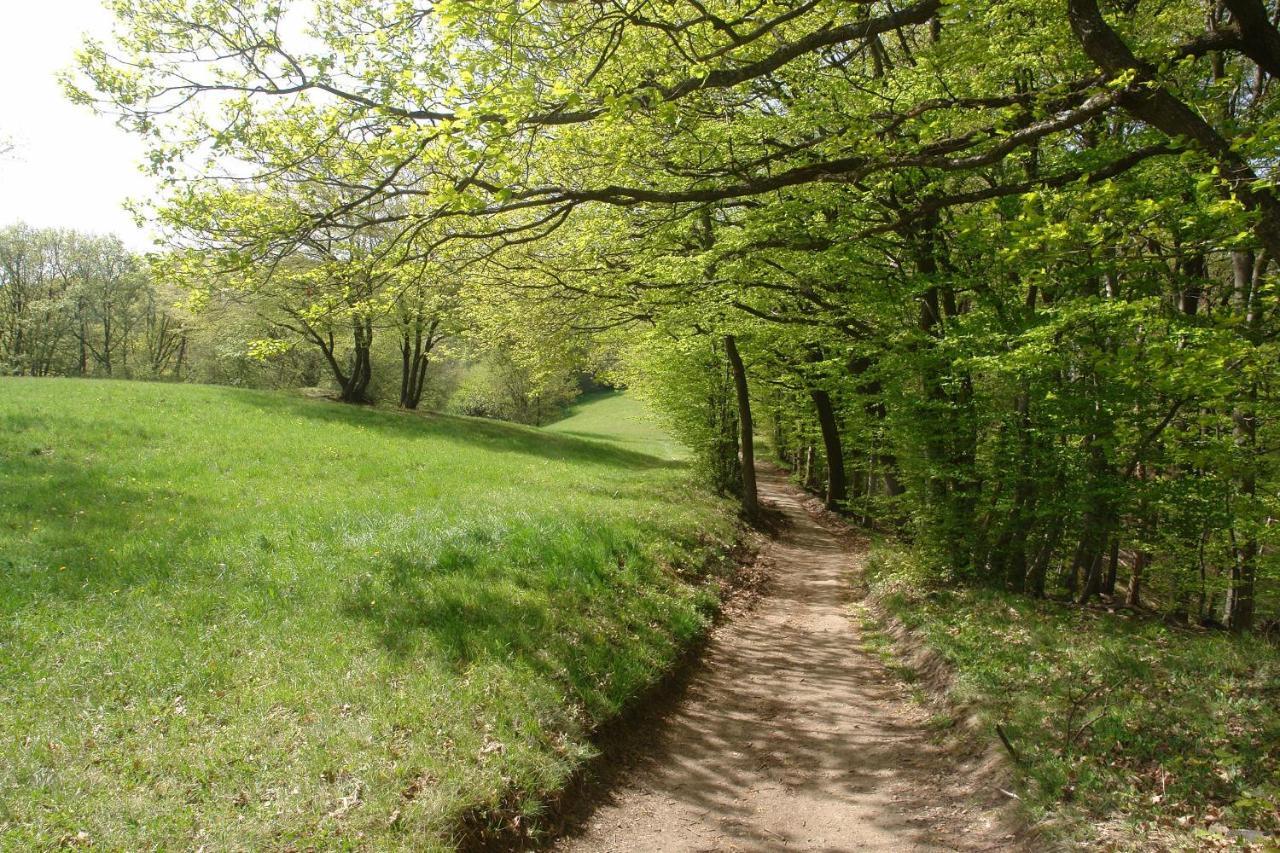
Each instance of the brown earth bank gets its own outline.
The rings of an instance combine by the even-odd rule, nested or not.
[[[776,471],[760,472],[761,497],[774,513],[780,531],[761,551],[756,566],[768,577],[752,608],[731,614],[713,633],[701,657],[659,707],[608,749],[606,763],[565,811],[565,831],[552,848],[565,853],[608,851],[692,851],[1013,850],[1027,847],[1013,831],[1004,796],[993,783],[982,749],[961,752],[943,747],[928,724],[929,713],[874,652],[866,649],[852,609],[865,548],[831,531],[805,510],[805,498]]]

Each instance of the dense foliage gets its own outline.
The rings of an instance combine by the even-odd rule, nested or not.
[[[181,375],[187,369],[188,319],[177,307],[178,295],[154,284],[146,273],[145,265],[116,239],[87,236],[74,232],[13,226],[0,230],[0,374],[161,377]]]

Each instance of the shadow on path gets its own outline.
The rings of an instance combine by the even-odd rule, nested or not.
[[[608,761],[566,816],[566,830],[554,849],[564,851],[981,850],[1013,849],[1015,842],[1000,826],[991,791],[976,799],[950,755],[932,741],[925,710],[909,700],[907,690],[861,642],[857,623],[850,618],[853,578],[866,554],[850,552],[804,510],[801,497],[777,472],[760,472],[761,495],[788,523],[761,555],[770,573],[769,588],[754,610],[724,623],[666,697],[609,747]]]

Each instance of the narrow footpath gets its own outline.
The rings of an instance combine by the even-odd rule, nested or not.
[[[980,782],[938,744],[926,723],[929,713],[910,699],[909,689],[866,649],[851,611],[855,576],[866,550],[846,547],[804,509],[802,496],[779,473],[760,471],[761,500],[785,517],[783,530],[759,555],[770,577],[755,607],[730,618],[718,628],[677,700],[632,747],[609,785],[572,824],[555,849],[567,853],[615,851],[853,851],[1014,850],[1017,844],[998,819],[999,792]]]

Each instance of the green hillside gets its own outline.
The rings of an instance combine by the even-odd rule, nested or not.
[[[608,443],[617,447],[670,460],[686,459],[687,451],[659,426],[654,416],[635,398],[615,390],[584,395],[567,413],[565,418],[545,428],[563,435]]]
[[[717,586],[699,568],[732,536],[731,513],[686,485],[672,445],[621,395],[588,400],[552,432],[461,418],[403,415],[272,394],[212,387],[95,381],[0,379],[0,785],[0,849],[90,841],[105,848],[447,846],[460,830],[536,813],[540,795],[558,788],[589,752],[586,734],[652,682],[707,622]]]

